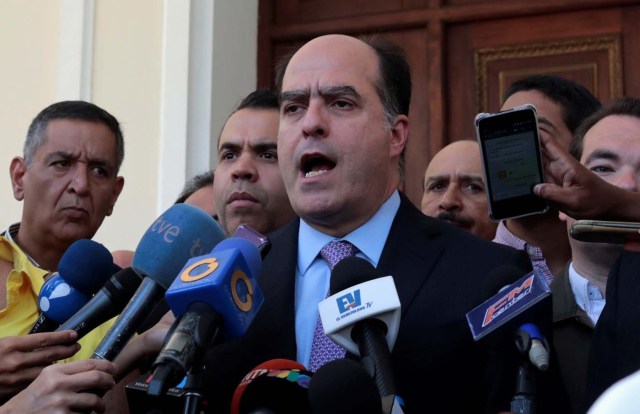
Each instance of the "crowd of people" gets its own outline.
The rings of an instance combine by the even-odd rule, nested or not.
[[[640,340],[640,311],[633,303],[639,289],[640,247],[636,244],[586,243],[569,238],[568,230],[577,218],[640,221],[640,100],[625,97],[602,106],[588,90],[574,82],[554,76],[530,76],[511,84],[498,111],[532,103],[537,110],[546,181],[531,190],[553,206],[546,213],[496,222],[489,218],[480,149],[475,140],[465,139],[451,143],[435,154],[425,171],[421,212],[402,192],[404,154],[409,137],[411,89],[410,69],[402,49],[382,38],[327,35],[313,39],[280,61],[274,91],[259,89],[246,96],[228,118],[217,140],[217,167],[188,182],[175,203],[194,204],[216,219],[228,237],[243,223],[269,237],[272,246],[264,258],[259,283],[265,301],[245,335],[210,347],[204,359],[203,388],[209,412],[228,413],[232,395],[242,378],[257,365],[275,358],[293,359],[313,371],[336,358],[356,358],[326,338],[316,305],[328,295],[334,262],[351,255],[362,258],[393,279],[401,305],[400,325],[390,358],[398,395],[402,397],[404,412],[508,412],[515,389],[518,353],[510,336],[499,343],[474,342],[465,314],[486,300],[497,269],[510,269],[509,284],[535,269],[550,287],[553,311],[548,320],[537,321],[547,336],[551,355],[550,369],[538,376],[538,412],[585,412],[607,388],[640,368],[640,355],[633,346]],[[88,102],[68,101],[51,104],[36,116],[28,129],[23,155],[13,158],[10,169],[14,197],[23,203],[21,220],[0,235],[0,412],[105,412],[127,409],[121,386],[159,352],[173,318],[166,305],[148,329],[133,339],[113,362],[88,359],[114,320],[105,323],[77,342],[74,330],[26,335],[39,315],[38,295],[45,281],[55,272],[66,249],[77,240],[92,238],[126,187],[118,171],[124,159],[124,140],[117,120],[105,110]],[[131,264],[133,252],[114,251],[114,262],[124,268]],[[610,394],[627,406],[634,407],[633,390]],[[112,391],[103,397],[94,390]]]

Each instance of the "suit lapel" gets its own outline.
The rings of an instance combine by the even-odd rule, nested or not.
[[[402,307],[403,316],[411,306],[415,297],[429,277],[433,268],[440,258],[443,248],[438,239],[439,230],[434,226],[429,225],[428,221],[422,213],[416,209],[406,197],[401,194],[401,203],[386,241],[378,267],[384,274],[393,276]]]
[[[271,235],[272,247],[265,259],[259,283],[262,289],[265,299],[263,306],[256,320],[259,333],[269,335],[262,337],[269,338],[277,345],[272,349],[278,349],[282,358],[296,359],[295,314],[294,302],[295,294],[295,282],[299,220],[295,219],[280,230]]]

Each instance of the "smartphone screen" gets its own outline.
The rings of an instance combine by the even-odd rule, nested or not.
[[[548,207],[547,202],[534,195],[532,190],[534,185],[543,182],[542,162],[540,150],[536,112],[533,106],[529,105],[494,114],[480,114],[476,119],[477,132],[481,150],[490,215],[493,220],[500,220],[545,212]]]

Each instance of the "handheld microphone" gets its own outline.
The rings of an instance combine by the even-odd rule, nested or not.
[[[119,354],[134,333],[143,322],[158,301],[162,299],[164,293],[187,260],[211,250],[215,244],[224,238],[224,232],[213,218],[198,208],[185,204],[175,204],[159,217],[144,234],[135,251],[131,267],[144,279],[134,295],[94,352],[92,358],[112,360]]]
[[[500,333],[507,332],[511,335],[522,325],[531,319],[531,313],[536,311],[536,308],[542,306],[537,304],[551,297],[551,292],[544,279],[538,272],[532,271],[501,290],[486,301],[467,313],[466,316],[474,341],[486,339],[490,341],[495,337],[500,337]],[[511,271],[510,267],[505,266],[496,270],[493,274],[507,273]]]
[[[73,243],[62,256],[58,268],[58,272],[48,279],[41,289],[38,300],[41,315],[28,334],[53,331],[63,322],[81,308],[112,274],[114,268],[113,259],[110,253],[102,244],[86,239],[82,239]]]
[[[130,267],[128,267],[119,271],[108,280],[105,284],[87,303],[65,322],[58,327],[57,331],[68,330],[75,330],[78,334],[78,339],[83,337],[101,324],[118,315],[124,308],[142,282],[142,278]]]
[[[240,403],[243,397],[244,392],[249,384],[253,382],[257,378],[268,373],[269,371],[278,370],[294,370],[305,371],[306,369],[303,365],[295,361],[284,359],[275,359],[264,362],[252,369],[241,381],[237,387],[232,398],[230,414],[240,414]]]
[[[147,392],[152,395],[161,395],[169,388],[176,385],[199,359],[213,342],[220,330],[224,339],[236,338],[244,334],[248,328],[264,300],[261,292],[258,288],[257,280],[261,267],[260,251],[250,242],[241,238],[229,238],[219,243],[210,254],[189,260],[167,292],[165,298],[176,318],[175,328],[169,334],[162,350],[153,365],[154,373]]]
[[[482,304],[467,313],[467,320],[475,341],[481,340],[489,344],[504,344],[514,340],[515,332],[515,344],[520,354],[526,355],[526,360],[521,360],[516,377],[516,391],[511,403],[511,412],[518,413],[525,413],[532,412],[536,393],[535,389],[536,375],[531,369],[532,363],[540,369],[548,367],[549,359],[547,343],[536,326],[528,322],[535,320],[542,320],[547,319],[545,313],[550,310],[550,302],[551,292],[543,277],[535,270],[506,286]],[[495,269],[493,273],[494,284],[502,285],[502,281],[509,275],[517,274],[518,270],[508,266],[503,266]],[[535,348],[532,345],[534,337],[537,342]]]
[[[284,414],[312,414],[309,401],[308,390],[311,379],[314,374],[308,371],[295,368],[283,369],[270,369],[246,385],[238,404],[238,410],[232,413],[245,414],[273,413]]]
[[[314,374],[311,380],[308,391],[311,408],[314,414],[341,414],[364,413],[377,414],[382,413],[382,402],[375,383],[363,367],[355,361],[347,359],[340,359],[329,362],[318,369]]]
[[[526,323],[519,328],[516,332],[516,346],[522,354],[526,354],[533,365],[542,371],[546,371],[549,366],[549,345],[537,326],[531,323]]]
[[[401,306],[392,276],[384,276],[367,261],[358,257],[348,257],[337,264],[332,272],[330,284],[331,296],[318,304],[319,312],[326,335],[347,350],[361,357],[361,362],[374,379],[383,400],[383,412],[390,413],[396,404],[396,390],[391,361],[390,352],[394,345],[399,327]]]

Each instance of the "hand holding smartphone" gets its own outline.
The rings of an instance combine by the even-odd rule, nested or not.
[[[533,186],[544,181],[543,169],[536,110],[533,105],[528,104],[505,111],[491,114],[481,113],[476,116],[475,121],[478,141],[480,146],[490,219],[497,221],[547,212],[549,203],[533,194]]]

